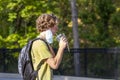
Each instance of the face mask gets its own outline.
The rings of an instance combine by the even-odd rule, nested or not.
[[[44,33],[46,33],[46,40],[49,44],[53,43],[53,35],[51,31],[52,30],[48,30]]]

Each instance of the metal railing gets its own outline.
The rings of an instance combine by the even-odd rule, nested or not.
[[[88,71],[89,63],[89,58],[92,53],[92,55],[99,54],[103,54],[110,55],[108,54],[112,55],[113,63],[110,65],[113,65],[114,70],[110,69],[112,70],[109,72],[113,72],[111,73],[112,75],[113,76],[109,78],[115,78],[113,79],[118,80],[120,74],[119,73],[120,70],[118,66],[119,66],[119,61],[118,63],[120,56],[119,58],[120,49],[118,48],[82,48],[78,49],[70,49],[70,54],[77,53],[83,54],[82,55],[83,58],[84,56],[84,63],[83,61],[84,69],[83,67],[84,71],[82,74],[84,76],[88,77],[89,75],[89,69]],[[15,70],[17,73],[17,58],[19,53],[21,49],[12,49],[0,48],[0,66],[1,64],[0,68],[0,72],[6,72],[4,73],[9,72],[13,72],[14,74]],[[66,48],[65,53],[68,53],[67,49]],[[57,49],[54,50],[57,51]],[[97,76],[92,76],[95,77]],[[109,63],[111,63],[110,61]],[[10,65],[12,66],[9,66]],[[12,69],[9,69],[10,68]]]

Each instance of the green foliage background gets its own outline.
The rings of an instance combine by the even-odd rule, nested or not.
[[[11,49],[18,48],[22,48],[26,43],[29,39],[32,39],[36,37],[39,33],[36,32],[35,23],[36,18],[41,14],[44,13],[53,13],[58,16],[61,22],[60,21],[59,28],[59,33],[65,33],[65,34],[68,38],[69,44],[71,49],[73,46],[73,40],[71,16],[71,8],[69,0],[46,0],[42,1],[36,0],[0,0],[0,48],[7,48]],[[113,1],[111,0],[77,0],[76,7],[77,5],[78,13],[78,24],[79,22],[78,29],[79,27],[80,47],[83,48],[91,48],[95,47],[100,48],[106,47],[105,48],[115,47],[119,47],[120,45],[120,1],[118,0]],[[71,66],[70,61],[74,60],[71,54],[66,54],[63,59],[64,61],[61,65],[61,70],[64,73],[71,75],[73,74],[73,63]],[[90,58],[94,56],[88,55],[89,58],[91,62],[89,65],[90,65],[89,70],[92,75],[92,70],[94,74],[99,75],[97,74],[103,75],[103,73],[99,71],[94,73],[94,69],[100,69],[104,70],[102,66],[98,62],[100,61],[98,60],[94,66],[90,66],[95,62]],[[54,38],[55,42],[53,45],[56,49],[58,45],[58,44]],[[103,56],[103,55],[96,55],[94,58],[97,57],[100,60]],[[14,54],[13,57],[16,56],[16,59],[18,55]],[[58,70],[57,74],[60,74],[60,71]],[[65,70],[66,68],[70,69],[72,70]],[[82,59],[81,57],[81,63],[82,62],[84,62]],[[112,58],[110,55],[108,58]],[[108,72],[104,74],[108,74],[110,72]],[[81,54],[82,58],[84,55]],[[108,55],[104,55],[104,58],[106,56]],[[112,67],[111,65],[110,68]]]

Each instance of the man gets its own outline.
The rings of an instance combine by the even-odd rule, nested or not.
[[[45,60],[45,61],[42,65],[39,71],[38,70],[38,74],[39,80],[52,80],[52,69],[57,69],[59,66],[61,62],[63,56],[63,52],[66,47],[67,43],[67,39],[64,36],[60,38],[59,45],[59,46],[56,56],[50,44],[54,43],[53,42],[53,37],[56,33],[58,29],[58,20],[56,16],[48,14],[43,14],[37,18],[36,23],[36,27],[38,32],[40,33],[38,37],[44,40],[45,41],[39,40],[37,40],[34,42],[33,43],[31,51],[33,66],[36,71],[37,67],[37,66],[41,60],[42,61],[44,58]],[[48,49],[47,45],[43,42],[46,41],[48,43],[49,47]]]

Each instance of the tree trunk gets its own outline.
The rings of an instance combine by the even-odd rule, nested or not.
[[[73,34],[74,44],[74,49],[78,48],[76,49],[80,48],[79,44],[79,40],[78,29],[78,21],[77,20],[78,18],[76,4],[76,0],[70,0],[71,4],[72,18]],[[78,53],[74,53],[74,60],[75,74],[76,76],[80,76],[80,54]]]

